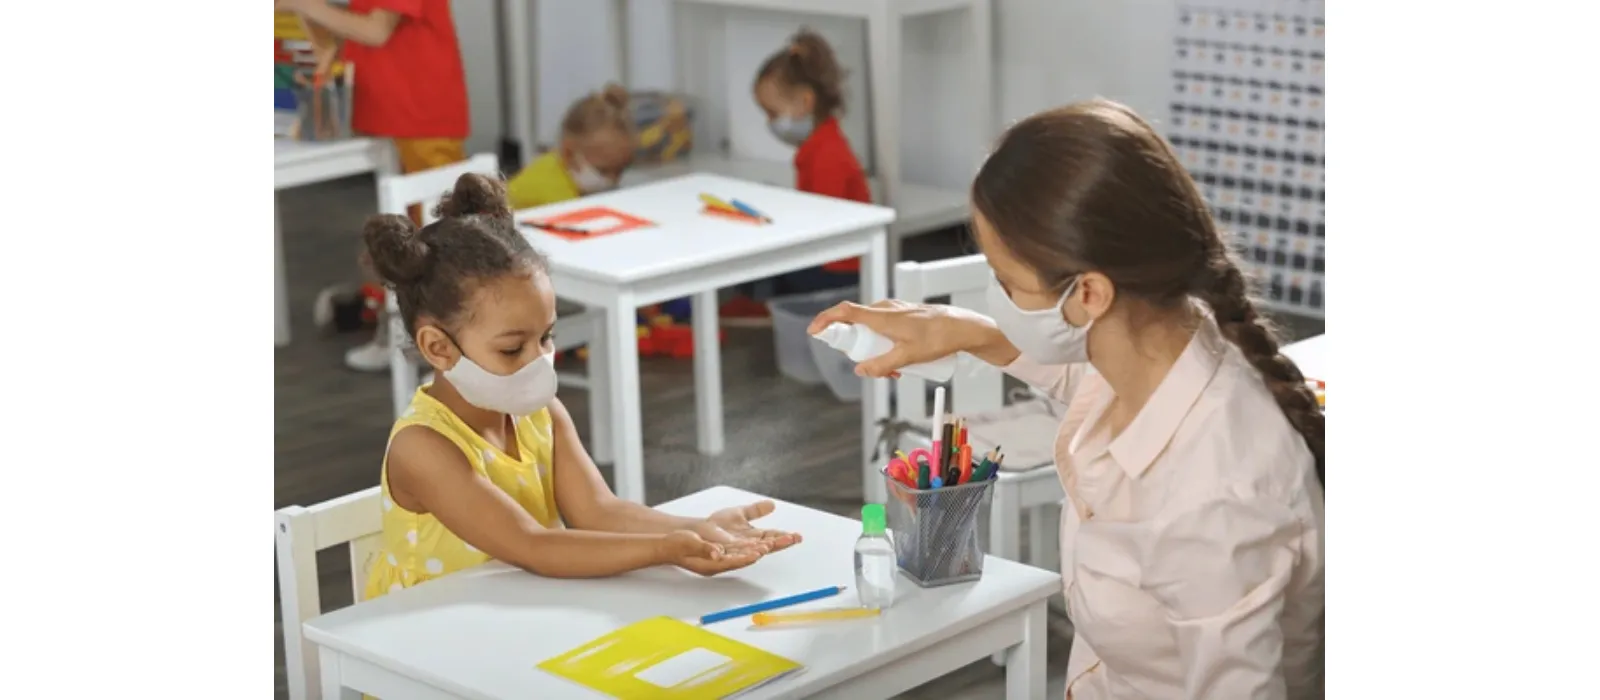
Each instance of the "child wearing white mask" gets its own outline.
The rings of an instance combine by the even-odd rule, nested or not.
[[[628,93],[621,87],[611,83],[601,91],[587,95],[570,106],[562,120],[560,147],[540,156],[511,179],[507,186],[511,204],[516,210],[565,201],[616,188],[623,172],[634,162],[637,141],[628,108]]]
[[[845,73],[828,42],[818,33],[802,28],[757,68],[751,94],[767,118],[769,131],[780,141],[794,148],[795,186],[800,191],[865,203],[873,201],[868,180],[837,119],[844,109],[843,84]],[[763,316],[767,312],[757,298],[771,295],[794,294],[854,284],[860,268],[858,259],[833,261],[817,269],[794,272],[747,286],[743,291],[746,296],[736,297],[720,308],[724,317]]]
[[[555,297],[544,259],[515,228],[504,184],[495,178],[472,174],[462,176],[436,210],[439,220],[419,230],[409,217],[376,215],[365,226],[364,239],[376,269],[398,301],[401,320],[421,355],[436,371],[436,380],[420,388],[392,431],[382,469],[382,548],[372,561],[366,599],[495,559],[550,577],[604,577],[655,565],[673,564],[706,576],[740,568],[800,541],[797,535],[756,528],[751,522],[773,510],[770,500],[726,509],[698,519],[668,515],[614,496],[579,440],[572,418],[557,398],[552,329],[556,319]]]

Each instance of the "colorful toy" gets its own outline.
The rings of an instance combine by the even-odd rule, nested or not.
[[[643,357],[668,357],[681,359],[693,357],[694,344],[692,326],[688,325],[688,299],[682,299],[659,305],[648,306],[639,310],[636,329],[637,352]],[[588,358],[587,347],[581,347],[567,352],[566,356],[584,360]],[[681,306],[682,316],[668,311],[674,306]],[[719,330],[718,343],[725,341],[725,333]]]

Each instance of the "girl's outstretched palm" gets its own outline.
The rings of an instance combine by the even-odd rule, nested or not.
[[[766,553],[781,551],[801,541],[799,534],[759,528],[751,523],[773,512],[775,505],[772,500],[763,500],[752,504],[722,509],[711,514],[695,531],[708,542],[731,546],[756,545]]]

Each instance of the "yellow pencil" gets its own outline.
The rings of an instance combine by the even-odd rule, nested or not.
[[[732,205],[708,194],[701,194],[699,197],[702,202],[711,207],[735,213],[742,213]]]
[[[781,613],[767,612],[757,613],[752,616],[752,622],[757,626],[767,626],[781,624],[832,621],[854,619],[879,616],[881,611],[876,608],[833,608],[828,609],[790,613]]]

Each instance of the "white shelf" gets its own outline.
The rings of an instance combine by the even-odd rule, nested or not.
[[[623,186],[633,186],[698,172],[714,174],[781,187],[794,188],[794,169],[791,163],[739,159],[713,154],[695,154],[683,160],[664,164],[639,164],[627,170],[622,180]],[[966,192],[901,182],[894,190],[896,220],[890,227],[890,234],[897,238],[917,235],[964,222],[968,219],[968,201]],[[875,202],[881,203],[883,190],[875,177],[870,180]]]

